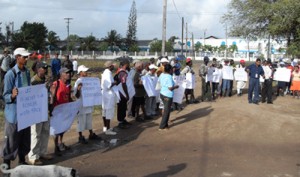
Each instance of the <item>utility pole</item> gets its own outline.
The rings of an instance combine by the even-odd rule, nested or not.
[[[204,29],[204,33],[203,42],[203,46],[205,46],[206,31],[208,29]]]
[[[188,39],[188,24],[186,22],[186,44],[185,51],[187,54],[187,49],[188,45],[187,47]]]
[[[162,31],[162,46],[161,55],[164,56],[165,54],[166,38],[166,26],[167,10],[167,0],[163,0],[163,24],[162,28],[163,26]]]
[[[194,38],[194,35],[192,31],[192,47],[193,57],[194,61],[196,59],[195,52]]]
[[[184,17],[182,17],[182,31],[181,44],[181,55],[183,55],[183,45],[184,31]]]
[[[267,59],[271,58],[270,57],[271,46],[270,41],[270,39],[271,37],[269,33],[268,40],[268,44],[267,55]]]
[[[63,19],[66,20],[67,26],[67,52],[69,55],[69,28],[70,20],[73,20],[73,18],[70,18],[68,17]]]
[[[226,26],[225,32],[226,34],[225,33],[226,38],[225,45],[225,59],[227,59],[227,23]]]

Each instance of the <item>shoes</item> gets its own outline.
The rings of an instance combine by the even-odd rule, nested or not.
[[[144,119],[147,120],[152,120],[154,118],[151,116],[145,116]]]
[[[78,143],[83,144],[87,144],[88,143],[85,138],[84,136],[81,136],[77,139],[79,139],[78,142]]]
[[[118,126],[118,128],[123,129],[128,129],[129,127],[130,126],[123,123],[119,123]]]
[[[62,152],[59,150],[59,146],[56,146],[54,154],[57,156],[62,156]]]
[[[136,117],[135,121],[136,120],[138,122],[144,122],[145,121],[144,118],[140,117]]]
[[[272,104],[274,103],[270,101],[270,103],[268,100],[267,104]]]
[[[124,119],[123,124],[128,125],[133,125],[126,120],[126,119]]]
[[[98,140],[102,139],[102,138],[94,133],[89,135],[89,140]]]
[[[40,156],[40,159],[48,160],[52,160],[53,158],[53,156],[48,154],[47,154]]]
[[[260,102],[264,103],[267,101],[263,100]]]
[[[190,104],[191,102],[187,100],[186,103],[186,104]]]
[[[43,162],[41,160],[37,159],[29,159],[28,161],[30,165],[43,165]]]
[[[200,102],[198,100],[194,100],[192,103],[196,104]]]
[[[70,147],[65,145],[66,144],[62,143],[58,145],[58,149],[61,153],[61,151],[70,150]]]
[[[105,131],[105,134],[108,135],[114,135],[118,134],[111,129],[107,129],[109,130]]]
[[[258,101],[254,101],[253,104],[259,105]]]
[[[163,128],[160,128],[157,130],[162,131],[166,131],[170,129],[167,127]]]

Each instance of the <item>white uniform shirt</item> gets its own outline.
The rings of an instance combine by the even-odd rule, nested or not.
[[[114,81],[112,74],[112,73],[109,69],[105,69],[102,75],[101,83],[102,93],[102,108],[105,109],[110,109],[114,107],[116,103],[116,97],[114,92],[111,87],[111,86]]]
[[[75,59],[72,63],[73,65],[73,71],[77,71],[78,67],[78,63]]]
[[[270,79],[272,76],[272,71],[270,67],[268,66],[262,66],[264,71],[265,79]]]

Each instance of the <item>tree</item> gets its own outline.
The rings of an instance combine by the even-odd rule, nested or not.
[[[195,51],[199,52],[202,47],[202,44],[199,42],[198,41],[195,45]]]
[[[137,30],[137,17],[136,4],[134,0],[133,1],[131,8],[130,13],[128,20],[128,28],[126,38],[126,45],[128,49],[131,48],[132,45],[136,44],[137,40],[136,36]]]
[[[178,38],[180,37],[172,36],[167,40],[170,42],[174,43],[176,39],[180,39]]]
[[[155,40],[151,42],[150,45],[150,52],[160,52],[162,47],[162,41],[160,40]],[[166,52],[172,52],[174,48],[173,47],[173,43],[172,43],[169,41],[167,41],[166,44]]]
[[[47,37],[47,43],[49,46],[48,45],[49,50],[54,50],[58,48],[58,43],[60,40],[56,33],[53,31],[49,31]]]
[[[109,47],[109,44],[106,42],[101,42],[99,45],[99,50],[102,51],[107,51]]]
[[[119,34],[118,34],[116,30],[110,30],[112,31],[108,32],[106,37],[102,39],[104,41],[108,43],[110,47],[111,50],[113,51],[115,47],[113,46],[120,46],[122,42],[122,36]]]
[[[80,48],[81,50],[92,51],[97,49],[96,44],[96,38],[94,36],[91,35],[87,36],[88,37],[82,39]]]
[[[24,22],[19,31],[15,33],[13,33],[12,41],[14,48],[19,47],[24,47],[30,50],[44,50],[46,47],[46,40],[48,31],[44,23],[32,22],[34,23]]]
[[[137,44],[134,44],[130,46],[129,51],[132,52],[139,52],[140,50]]]
[[[69,34],[69,50],[75,50],[78,43],[79,45],[81,41],[80,42],[80,37],[79,36],[75,34],[71,34],[70,36]],[[64,48],[66,51],[67,47],[67,46],[65,46]],[[68,40],[67,38],[66,40]]]

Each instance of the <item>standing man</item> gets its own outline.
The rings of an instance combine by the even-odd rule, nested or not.
[[[102,76],[101,80],[102,96],[102,108],[103,128],[103,132],[107,135],[116,135],[117,133],[111,128],[110,127],[110,122],[114,117],[116,101],[116,96],[112,88],[115,86],[116,86],[117,82],[115,82],[112,75],[112,71],[113,71],[115,67],[112,61],[107,61],[103,64],[106,68],[103,73]]]
[[[18,154],[19,160],[19,164],[27,164],[25,160],[25,156],[27,155],[30,150],[30,126],[20,131],[17,130],[17,125],[16,106],[17,108],[16,98],[18,95],[18,88],[30,86],[30,71],[26,67],[27,60],[30,53],[24,48],[18,48],[14,50],[14,55],[16,59],[17,64],[10,70],[6,73],[4,80],[4,89],[3,96],[6,104],[4,112],[5,120],[4,140],[3,151],[2,155],[4,161],[10,169],[10,162],[15,159]]]
[[[77,72],[78,68],[78,63],[76,58],[75,58],[72,63],[73,65],[73,74],[74,76]]]
[[[271,61],[267,61],[267,62],[266,66],[263,66],[263,67],[265,78],[262,89],[262,103],[264,103],[266,102],[266,98],[267,98],[267,102],[268,104],[272,104],[273,103],[272,100],[272,86],[273,78],[273,74],[274,68],[273,70]]]
[[[52,59],[51,64],[51,68],[53,80],[58,80],[59,78],[59,72],[61,68],[61,61],[58,57],[59,55],[60,54],[56,53],[54,58]]]
[[[122,129],[130,128],[129,127],[130,123],[125,119],[126,115],[127,106],[127,102],[129,98],[128,90],[127,87],[126,82],[128,78],[129,80],[128,76],[129,64],[130,66],[129,60],[125,59],[120,62],[120,67],[121,67],[118,73],[117,72],[116,80],[118,84],[121,84],[121,86],[124,92],[119,92],[120,96],[120,100],[118,104],[117,105],[117,118],[119,122],[118,127]]]
[[[62,104],[67,103],[72,101],[71,96],[71,85],[67,83],[71,76],[70,76],[72,71],[67,68],[64,67],[60,69],[60,77],[58,81],[53,82],[50,88],[51,97],[50,104],[52,104],[53,110],[54,108],[54,107],[59,105]],[[71,148],[67,146],[63,143],[63,139],[64,131],[63,133],[57,134],[56,133],[54,141],[55,145],[55,154],[59,156],[61,155],[61,152],[67,150]],[[51,109],[50,112],[51,114]]]
[[[28,155],[29,163],[29,164],[34,165],[42,165],[43,163],[40,159],[48,160],[52,159],[52,156],[48,155],[47,152],[49,136],[50,129],[50,125],[49,121],[45,121],[47,122],[42,122],[31,126],[31,149]],[[46,63],[39,61],[36,66],[37,70],[37,74],[32,77],[31,79],[31,83],[32,85],[45,84],[46,77],[45,76],[47,72],[48,66]]]
[[[206,83],[206,77],[208,70],[208,65],[209,59],[206,55],[204,58],[204,62],[205,63],[201,64],[199,71],[199,76],[201,77],[202,93],[202,101],[207,100],[209,100],[210,99],[209,94],[209,83],[210,82]]]
[[[70,76],[69,80],[67,82],[69,85],[71,83],[71,79],[73,75],[73,66],[72,62],[69,58],[69,55],[65,55],[65,58],[62,64],[62,67],[67,68],[69,70],[70,70],[71,75]]]
[[[8,70],[12,67],[14,67],[9,65],[12,63],[12,59],[9,54],[10,52],[8,48],[5,48],[3,52],[3,55],[0,60],[0,80],[1,78],[0,82],[1,80],[0,91],[0,96],[2,97],[3,90],[4,84],[4,77]]]
[[[259,99],[259,80],[260,76],[265,77],[264,75],[264,71],[261,65],[261,59],[257,58],[255,63],[247,67],[246,68],[246,72],[250,73],[249,74],[250,79],[249,80],[248,98],[248,100],[249,104],[253,103],[258,105]],[[254,99],[253,96],[253,91],[254,93]]]
[[[236,81],[237,87],[237,96],[242,96],[242,89],[244,89],[246,85],[246,81],[242,81],[238,80]],[[245,60],[240,60],[240,64],[236,66],[238,67],[236,68],[241,68],[245,69]]]

